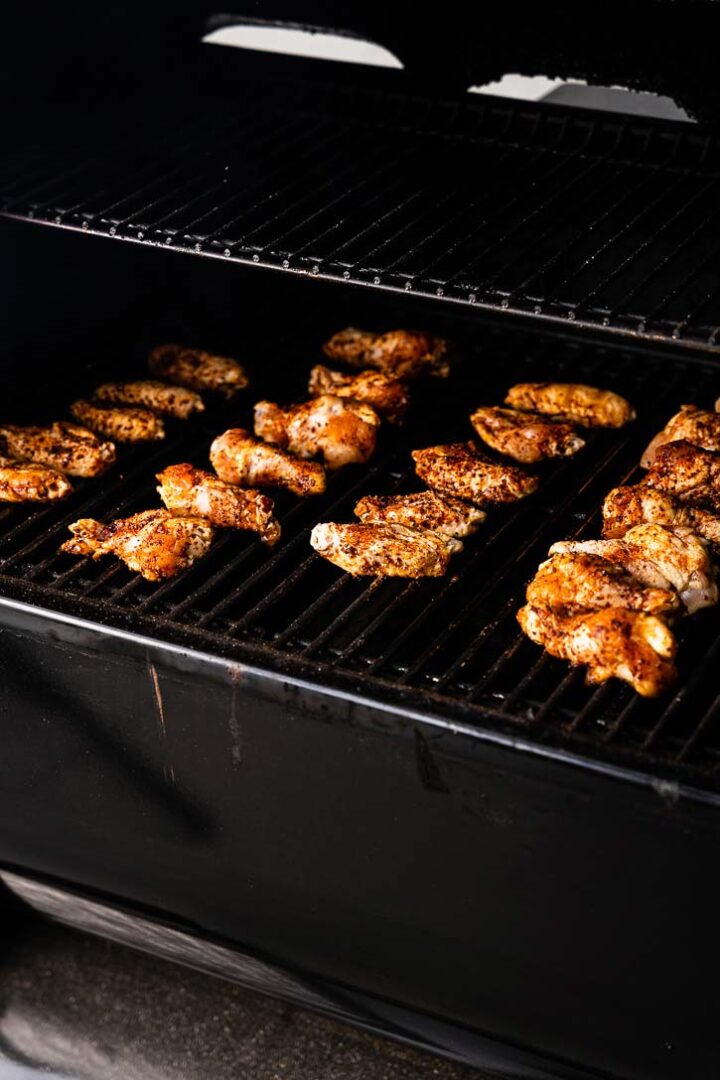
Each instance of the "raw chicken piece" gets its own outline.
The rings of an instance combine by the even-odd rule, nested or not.
[[[442,494],[452,496],[482,505],[494,502],[504,503],[512,502],[527,496],[537,489],[539,481],[536,477],[516,466],[493,462],[479,451],[471,441],[430,447],[412,452],[417,474],[425,483]]]
[[[641,463],[642,468],[649,468],[655,460],[658,449],[665,444],[682,440],[710,451],[720,451],[720,416],[715,412],[703,410],[693,405],[682,405],[679,411],[670,419],[662,430],[652,440],[642,456]]]
[[[0,448],[8,456],[19,461],[28,461],[49,466],[69,475],[80,477],[98,477],[114,463],[116,456],[113,442],[101,442],[95,434],[87,429],[71,423],[59,421],[45,427],[34,426],[22,427],[11,425],[0,426]]]
[[[486,516],[484,512],[471,504],[451,497],[442,497],[431,490],[415,494],[388,496],[367,496],[358,501],[354,509],[355,514],[362,522],[398,524],[417,529],[426,529],[457,538],[473,534]]]
[[[716,547],[720,547],[720,517],[706,510],[682,504],[672,496],[642,484],[626,486],[615,488],[606,497],[603,507],[603,538],[623,538],[629,529],[640,524],[659,524],[675,528],[682,527],[688,528],[705,541]]]
[[[157,380],[139,380],[127,382],[107,383],[100,386],[94,391],[94,399],[107,404],[140,406],[161,414],[180,419],[186,419],[194,413],[203,411],[205,407],[200,395],[186,388],[170,385]]]
[[[255,531],[269,545],[276,543],[280,536],[280,525],[273,515],[274,502],[267,495],[255,490],[236,486],[220,479],[212,473],[194,467],[187,463],[171,465],[156,476],[160,484],[157,490],[163,503],[173,514],[183,516],[202,517],[213,526]]]
[[[410,399],[408,388],[403,380],[389,376],[380,371],[372,370],[361,371],[356,375],[350,375],[332,370],[322,365],[317,365],[311,370],[308,388],[309,395],[316,396],[328,393],[366,403],[374,408],[378,414],[391,423],[396,424],[401,422],[407,410]]]
[[[389,576],[416,578],[427,576],[440,576],[446,572],[450,556],[463,548],[461,543],[439,533],[418,530],[395,524],[354,524],[320,523],[313,528],[310,539],[311,545],[317,553],[342,569],[354,575]]]
[[[380,423],[377,413],[368,405],[343,399],[335,395],[325,394],[299,405],[284,409],[272,402],[264,401],[256,403],[254,411],[254,429],[257,436],[303,458],[312,458],[321,452],[326,466],[330,471],[352,463],[365,463],[375,450],[377,433]]]
[[[618,428],[635,418],[635,411],[626,399],[615,393],[582,384],[549,382],[551,383],[520,383],[510,388],[504,402],[517,409],[533,411],[590,427],[603,427]]]
[[[284,487],[299,496],[322,494],[327,486],[324,467],[318,462],[303,461],[284,451],[255,439],[245,429],[230,429],[215,439],[210,450],[210,460],[219,477],[229,483],[259,487],[272,486]]]
[[[66,497],[72,490],[72,485],[60,471],[46,466],[29,463],[22,464],[0,455],[0,502],[16,503],[52,501]]]
[[[577,434],[571,424],[542,417],[535,417],[519,410],[494,407],[480,407],[469,417],[479,437],[491,448],[522,463],[531,464],[550,458],[573,455],[585,446],[585,440]]]
[[[671,495],[682,503],[720,513],[720,454],[700,448],[683,439],[658,447],[654,461],[644,479],[645,485]]]
[[[78,400],[71,405],[69,410],[73,417],[99,434],[119,442],[134,443],[164,439],[165,433],[163,421],[153,412],[142,408],[102,407],[85,400]]]
[[[397,330],[380,333],[362,331],[351,327],[337,333],[323,346],[324,355],[354,367],[367,367],[378,368],[387,374],[402,378],[410,378],[425,374],[446,377],[449,373],[449,365],[446,358],[447,342],[443,339],[428,333],[412,330]]]
[[[576,614],[583,610],[621,607],[653,614],[676,612],[680,607],[679,597],[674,590],[644,586],[622,567],[601,556],[582,552],[555,554],[540,566],[526,593],[527,602],[534,608],[549,608],[567,614]]]
[[[198,391],[208,390],[220,393],[229,398],[248,385],[248,378],[242,365],[235,359],[215,355],[204,350],[172,344],[155,347],[150,354],[148,362],[151,372],[172,383]]]

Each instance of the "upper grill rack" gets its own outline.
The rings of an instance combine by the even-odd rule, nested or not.
[[[604,115],[575,109],[483,99],[449,103],[358,90],[319,97],[316,90],[261,89],[254,84],[232,100],[206,98],[181,109],[167,104],[153,116],[105,118],[101,128],[81,124],[5,157],[0,176],[0,209],[7,215],[227,259],[551,319],[715,350],[720,329],[720,157],[716,138],[690,125]]]

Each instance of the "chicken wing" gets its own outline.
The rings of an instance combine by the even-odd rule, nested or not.
[[[678,677],[674,662],[677,649],[673,633],[658,616],[628,610],[623,607],[611,607],[588,613],[563,616],[547,608],[539,609],[527,605],[518,612],[518,620],[523,630],[532,641],[543,646],[551,655],[568,661],[574,665],[587,665],[587,681],[595,685],[614,677],[629,683],[637,693],[644,697],[655,697],[669,689]]]
[[[440,533],[413,529],[397,524],[374,523],[370,524],[351,524],[321,523],[312,528],[310,544],[318,554],[353,575],[388,576],[415,578],[430,576],[440,576],[446,572],[450,556],[463,548],[460,542]]]
[[[417,474],[428,485],[442,494],[452,496],[482,505],[495,502],[503,503],[512,502],[527,496],[536,490],[539,483],[538,478],[516,466],[493,462],[479,451],[472,442],[466,442],[430,447],[412,452]]]
[[[155,347],[150,354],[148,364],[152,373],[173,383],[197,391],[205,390],[218,392],[229,398],[248,385],[248,379],[244,369],[237,360],[212,354],[202,349],[196,349],[173,344]]]
[[[367,496],[359,500],[354,509],[354,513],[362,522],[398,524],[412,528],[429,530],[457,538],[468,536],[476,532],[479,525],[487,517],[483,511],[469,503],[450,497],[442,497],[430,490],[414,494],[387,496]]]
[[[628,573],[647,586],[664,589],[671,588],[677,591],[689,614],[717,603],[718,592],[713,569],[706,547],[698,537],[688,529],[652,524],[644,524],[631,528],[622,539],[612,540],[565,541],[554,544],[550,549],[550,554],[581,552],[598,555],[624,567]]]
[[[550,608],[568,614],[576,614],[584,610],[611,607],[626,607],[631,610],[655,614],[677,612],[680,607],[679,597],[674,590],[643,586],[622,567],[600,556],[582,552],[554,554],[541,565],[527,589],[526,601],[535,608]]]
[[[710,451],[720,451],[720,417],[718,413],[701,409],[693,405],[682,405],[679,411],[670,419],[662,430],[651,441],[641,458],[641,467],[648,469],[653,463],[660,447],[668,443],[683,440]]]
[[[116,456],[114,443],[100,441],[93,432],[72,423],[59,421],[45,427],[36,426],[22,427],[11,425],[0,426],[0,447],[6,455],[18,461],[30,461],[57,469],[71,476],[84,477],[98,477],[114,463]]]
[[[307,393],[313,396],[319,396],[327,393],[365,403],[373,407],[379,415],[391,423],[396,424],[401,422],[408,408],[410,399],[408,387],[402,379],[391,377],[380,371],[370,370],[361,371],[356,375],[348,375],[328,368],[322,365],[317,365],[311,370]]]
[[[645,485],[675,497],[679,502],[720,513],[720,454],[700,448],[683,439],[658,447],[654,461],[644,479]]]
[[[108,404],[141,406],[160,414],[180,419],[187,419],[194,413],[203,411],[205,407],[199,394],[186,388],[170,385],[157,380],[138,380],[129,382],[107,383],[100,386],[94,391],[94,399]]]
[[[99,434],[118,442],[134,443],[159,440],[165,437],[164,423],[155,413],[143,408],[102,407],[85,400],[78,400],[71,404],[69,410],[73,417]]]
[[[658,524],[676,528],[685,526],[714,547],[720,547],[720,517],[706,510],[682,504],[672,496],[642,484],[626,486],[615,488],[606,497],[603,507],[603,538],[623,538],[629,529],[640,524]]]
[[[269,545],[276,543],[280,536],[280,526],[273,514],[274,502],[267,496],[256,490],[239,487],[222,480],[213,474],[186,463],[169,466],[156,476],[160,484],[157,490],[164,505],[176,516],[201,517],[213,526],[255,531]]]
[[[577,434],[571,424],[540,417],[535,417],[518,410],[491,406],[478,408],[469,418],[479,437],[491,448],[522,463],[532,464],[547,458],[573,455],[585,446],[585,440]]]
[[[533,411],[590,427],[603,427],[618,428],[635,418],[635,411],[626,399],[615,393],[582,384],[570,383],[520,383],[510,388],[505,399],[506,404],[518,409]]]
[[[444,339],[424,332],[412,330],[395,330],[384,333],[362,331],[351,327],[336,333],[323,347],[324,355],[353,367],[367,367],[378,368],[387,374],[402,378],[411,378],[424,374],[446,377],[449,373],[449,365],[446,357],[447,343]]]
[[[303,458],[312,458],[321,453],[327,468],[333,470],[349,464],[366,462],[374,452],[380,420],[376,412],[368,405],[343,399],[335,395],[325,394],[299,405],[285,409],[269,401],[257,402],[254,411],[254,431],[257,436]]]
[[[245,429],[230,429],[214,440],[210,450],[210,461],[221,480],[234,484],[263,487],[268,486],[284,487],[299,496],[322,494],[327,486],[324,467],[320,463],[301,460],[282,450],[255,439]]]
[[[72,485],[60,471],[46,466],[29,463],[23,464],[0,455],[0,502],[15,503],[52,501],[66,497],[72,490]]]
[[[207,553],[214,536],[212,527],[200,517],[177,517],[166,510],[158,509],[144,511],[127,518],[113,521],[107,525],[93,519],[82,519],[69,526],[73,537],[64,543],[60,550],[70,554],[98,558],[112,553],[132,569],[151,582],[175,576]]]

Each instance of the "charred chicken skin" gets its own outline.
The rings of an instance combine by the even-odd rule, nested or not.
[[[254,413],[254,429],[257,436],[302,458],[312,458],[321,453],[328,469],[333,470],[349,464],[366,462],[374,452],[380,420],[376,412],[368,405],[343,399],[335,395],[325,394],[299,405],[284,409],[273,402],[263,401],[256,403]]]
[[[107,383],[100,386],[94,391],[94,399],[100,402],[115,405],[124,405],[139,406],[160,414],[179,419],[187,419],[193,414],[204,410],[205,406],[199,394],[186,388],[170,385],[157,380],[139,380],[127,382]]]
[[[358,501],[354,509],[355,515],[363,522],[397,524],[418,529],[426,529],[456,538],[468,536],[476,532],[480,523],[485,520],[486,513],[469,503],[450,497],[442,497],[430,490],[415,494],[388,496],[367,496]]]
[[[163,421],[154,413],[146,409],[126,407],[100,406],[84,400],[78,400],[71,405],[69,410],[73,417],[99,434],[116,442],[133,443],[160,440],[166,436]]]
[[[207,553],[214,535],[212,527],[203,519],[195,517],[177,517],[166,510],[158,509],[141,512],[125,519],[118,519],[106,525],[93,519],[82,519],[69,526],[73,537],[62,545],[61,551],[79,556],[91,556],[95,559],[111,554],[122,560],[130,569],[141,574],[147,581],[156,581],[173,577]]]
[[[172,383],[197,391],[206,391],[218,392],[229,398],[248,385],[248,378],[242,365],[235,359],[218,356],[201,349],[197,349],[171,344],[156,347],[150,354],[148,362],[151,373]]]
[[[540,483],[537,478],[516,466],[492,461],[480,452],[472,442],[466,442],[430,447],[412,452],[417,474],[429,486],[445,496],[452,496],[482,505],[495,502],[500,503],[514,502],[534,492]]]
[[[510,388],[505,399],[506,404],[516,409],[533,411],[588,427],[600,427],[619,428],[635,418],[635,411],[623,397],[615,393],[582,384],[570,383],[520,383]]]
[[[22,464],[0,455],[0,502],[14,503],[35,502],[46,502],[64,498],[72,491],[72,485],[60,471],[46,466],[29,463]]]
[[[681,605],[677,594],[673,589],[644,586],[620,565],[615,564],[601,556],[583,552],[554,554],[542,564],[526,592],[526,600],[533,608],[549,608],[570,614],[576,614],[584,610],[612,607],[625,607],[631,610],[657,614],[677,612]]]
[[[720,451],[720,415],[716,412],[701,409],[693,405],[682,405],[679,411],[670,419],[662,430],[652,440],[642,456],[641,463],[642,468],[649,468],[654,462],[659,448],[669,443],[683,440],[707,450],[716,452]]]
[[[352,575],[387,576],[414,578],[440,576],[446,572],[450,556],[463,548],[461,543],[439,533],[408,528],[402,525],[379,523],[354,524],[320,523],[312,529],[310,544],[318,554]]]
[[[100,441],[97,436],[86,428],[67,422],[59,421],[45,427],[36,426],[22,427],[11,425],[0,426],[0,449],[9,457],[18,461],[27,461],[48,466],[71,476],[84,477],[97,477],[107,470],[115,461],[116,456],[114,443]]]
[[[446,357],[447,343],[444,339],[424,332],[412,330],[395,330],[384,333],[373,333],[350,327],[335,334],[323,347],[324,354],[332,359],[357,368],[367,367],[376,368],[390,375],[401,378],[412,378],[425,374],[446,377],[449,373],[449,365]]]
[[[683,504],[688,504],[720,514],[720,454],[700,448],[685,440],[664,444],[657,449],[653,462],[644,479],[645,485],[670,495]]]
[[[372,370],[361,371],[356,375],[350,375],[335,371],[322,365],[317,365],[311,370],[308,388],[308,393],[314,397],[325,394],[333,394],[339,397],[348,398],[370,405],[382,417],[391,423],[397,424],[401,422],[407,410],[410,399],[408,388],[403,380],[389,376],[380,371]]]
[[[186,462],[170,466],[157,475],[159,485],[157,489],[161,499],[167,509],[176,515],[190,517],[201,517],[213,526],[248,530],[258,533],[261,539],[269,545],[276,543],[280,535],[280,525],[273,515],[274,502],[266,495],[256,490],[236,486],[220,479],[214,474],[194,467]]]
[[[674,663],[676,644],[673,634],[664,622],[657,616],[629,610],[624,607],[608,607],[601,610],[565,616],[547,608],[535,608],[528,604],[519,611],[518,620],[523,630],[532,641],[542,646],[552,655],[576,665],[587,665],[587,681],[595,685],[614,677],[629,683],[637,693],[644,697],[656,697],[671,687],[678,676]]]
[[[284,487],[299,496],[322,494],[326,487],[326,477],[324,468],[320,463],[302,460],[276,447],[257,440],[244,429],[229,429],[213,441],[210,451],[211,462],[220,479],[232,484],[263,487]]]
[[[603,538],[616,539],[624,537],[630,528],[642,524],[659,524],[674,528],[688,528],[714,547],[720,547],[720,517],[706,510],[682,504],[672,496],[643,484],[624,486],[612,490],[605,499],[603,507]]]
[[[491,406],[478,408],[470,418],[477,435],[491,448],[522,463],[531,464],[550,458],[573,455],[585,446],[585,440],[577,434],[571,424],[542,417],[535,417],[519,410]]]

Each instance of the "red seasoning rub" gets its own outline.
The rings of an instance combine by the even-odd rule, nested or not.
[[[373,407],[377,413],[390,423],[397,424],[401,422],[409,406],[410,396],[408,387],[402,379],[389,376],[380,371],[374,370],[361,371],[356,375],[342,373],[321,365],[317,365],[311,370],[307,393],[315,397],[327,393],[365,403]]]
[[[214,440],[210,450],[210,460],[218,476],[229,483],[257,487],[284,487],[299,496],[322,494],[326,488],[325,470],[321,463],[301,460],[283,450],[254,438],[246,430],[238,428],[228,430]]]
[[[407,379],[426,374],[445,377],[449,374],[449,365],[446,355],[448,347],[444,339],[425,332],[414,330],[395,330],[382,333],[363,331],[351,327],[336,333],[322,348],[327,357],[357,368],[369,367],[378,369],[389,375]]]
[[[491,406],[478,408],[469,418],[478,436],[491,448],[524,464],[533,464],[545,459],[573,455],[585,446],[585,441],[569,423],[531,414],[517,410]]]
[[[441,576],[446,572],[450,556],[463,548],[460,542],[440,533],[418,530],[395,524],[358,524],[320,523],[313,528],[310,539],[311,546],[321,556],[352,575],[414,578]]]
[[[205,406],[199,394],[194,391],[181,387],[169,385],[157,380],[137,380],[139,381],[108,383],[99,386],[94,392],[93,399],[107,404],[140,406],[162,415],[180,419],[187,419],[193,414],[204,410]]]
[[[0,456],[0,502],[14,503],[33,502],[46,502],[64,498],[72,491],[72,485],[60,471],[47,466],[28,463],[22,463]]]
[[[583,384],[550,382],[546,383],[520,383],[510,388],[504,402],[513,408],[532,411],[588,427],[600,427],[619,428],[635,418],[635,411],[626,399],[615,393]]]
[[[217,527],[255,531],[265,543],[271,545],[276,543],[280,536],[280,525],[273,515],[274,504],[271,498],[259,491],[230,484],[211,473],[194,467],[188,462],[169,466],[156,476],[159,482],[158,492],[163,503],[174,515],[200,517]]]
[[[185,347],[180,345],[171,344],[156,347],[150,354],[148,362],[150,370],[153,374],[172,383],[197,391],[214,391],[230,397],[248,385],[248,378],[242,365],[235,359],[215,355],[204,350]]]
[[[679,411],[667,422],[665,426],[652,440],[642,456],[641,463],[642,468],[649,468],[653,463],[660,446],[680,440],[684,440],[696,446],[715,452],[720,451],[720,415],[716,412],[704,410],[692,405],[682,405]]]
[[[71,405],[69,410],[73,417],[99,434],[118,442],[127,443],[135,443],[160,440],[166,436],[163,422],[155,413],[143,408],[103,407],[84,400],[78,400]]]
[[[471,441],[430,447],[412,452],[417,474],[429,486],[443,495],[448,495],[479,504],[514,502],[531,494],[538,488],[538,478],[516,466],[492,461],[479,451]]]
[[[111,442],[104,442],[88,429],[72,423],[60,421],[45,427],[38,426],[20,427],[13,425],[0,426],[0,451],[12,459],[46,465],[72,476],[83,477],[95,477],[100,475],[112,465],[116,458],[115,445]]]
[[[486,517],[486,513],[470,503],[452,497],[442,496],[429,490],[412,494],[384,496],[365,496],[355,505],[354,513],[362,522],[398,524],[413,528],[435,531],[456,538],[465,537],[475,533]]]
[[[312,458],[321,453],[328,469],[333,470],[352,463],[364,463],[373,455],[380,421],[377,413],[368,405],[343,399],[334,395],[326,394],[299,405],[285,409],[272,402],[260,401],[254,407],[254,429],[257,436],[303,458]]]

